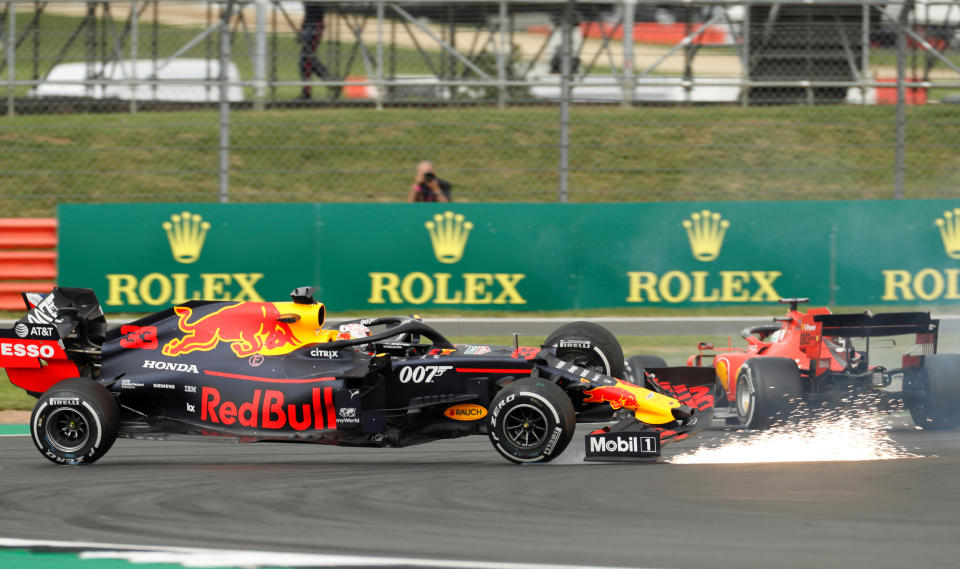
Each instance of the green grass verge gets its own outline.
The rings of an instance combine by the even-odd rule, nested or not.
[[[4,370],[0,369],[0,411],[5,410],[32,410],[36,400],[32,397],[28,395],[21,389],[13,385],[9,380]]]
[[[570,201],[612,202],[623,201],[793,199],[884,199],[892,197],[896,110],[892,107],[673,107],[630,109],[586,106],[572,109]],[[414,163],[428,155],[454,183],[458,201],[556,201],[559,111],[554,107],[522,107],[503,110],[484,108],[309,109],[234,112],[232,116],[230,202],[337,201],[401,201],[405,196]],[[9,183],[0,186],[0,207],[13,216],[50,216],[57,202],[178,201],[217,201],[219,141],[216,111],[180,112],[103,115],[42,115],[7,117],[0,126],[0,167]],[[906,156],[906,198],[943,197],[948,188],[960,187],[960,170],[956,166],[956,149],[960,142],[960,105],[933,105],[908,109],[909,138]]]

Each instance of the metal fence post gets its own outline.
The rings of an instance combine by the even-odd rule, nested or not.
[[[909,25],[909,17],[914,5],[914,0],[904,0],[898,20],[897,41],[897,98],[895,126],[895,139],[894,194],[894,199],[904,199],[906,135],[906,94],[905,79],[907,26]]]
[[[741,95],[741,105],[745,107],[749,106],[750,92],[750,24],[751,4],[747,1],[744,5],[744,13],[741,25],[741,36],[742,40],[741,57]]]
[[[138,109],[137,102],[138,76],[137,71],[138,48],[139,36],[139,27],[138,23],[139,17],[138,3],[137,0],[133,0],[131,5],[130,14],[130,39],[131,43],[130,48],[130,87],[131,91],[130,108],[130,113],[137,113]]]
[[[230,125],[229,76],[228,69],[230,62],[230,23],[235,0],[227,0],[220,24],[220,35],[219,88],[220,92],[219,159],[219,203],[227,203],[229,199],[229,168],[230,140]]]
[[[632,106],[635,92],[634,63],[634,27],[636,0],[624,0],[623,7],[623,98],[622,106],[627,107]]]
[[[508,19],[507,0],[500,0],[499,7],[499,46],[497,58],[497,69],[499,86],[498,101],[498,108],[503,111],[506,106],[507,92],[506,87],[507,73],[506,69],[510,52],[507,34],[508,34]]]
[[[253,65],[254,69],[254,109],[258,111],[264,110],[267,84],[266,78],[267,36],[266,32],[267,20],[267,0],[256,0],[255,8],[256,12],[255,23],[255,52]]]
[[[866,106],[867,102],[867,94],[869,89],[870,75],[869,65],[870,53],[870,37],[871,33],[870,18],[870,14],[871,6],[865,3],[862,7],[862,20],[861,24],[862,28],[861,39],[860,85],[861,101],[861,106]]]
[[[16,79],[15,70],[16,28],[15,13],[16,3],[12,1],[8,1],[8,28],[6,36],[6,47],[8,79],[7,116],[15,116],[15,85]]]
[[[570,119],[570,101],[572,93],[570,83],[572,67],[571,57],[572,53],[572,22],[574,15],[575,0],[567,0],[564,7],[561,26],[562,31],[561,62],[561,80],[559,162],[558,202],[565,204],[568,200],[569,137]]]
[[[383,110],[383,103],[385,95],[385,89],[383,69],[383,31],[385,19],[385,8],[383,0],[378,0],[376,5],[377,27],[376,52],[376,61],[375,65],[376,79],[376,96],[375,100],[377,110]]]

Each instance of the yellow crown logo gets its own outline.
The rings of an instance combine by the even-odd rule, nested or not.
[[[447,211],[442,214],[435,214],[433,220],[425,222],[425,226],[429,233],[435,255],[438,261],[449,264],[458,262],[462,257],[469,233],[473,227],[472,223],[464,220],[464,215]]]
[[[697,260],[705,262],[715,260],[718,256],[722,246],[725,233],[730,224],[728,220],[723,220],[721,214],[707,210],[693,213],[688,220],[683,220],[682,225],[686,230],[693,255]]]
[[[170,221],[163,222],[162,226],[166,232],[173,256],[177,262],[187,264],[195,262],[199,257],[203,246],[206,234],[210,227],[210,223],[202,220],[200,215],[185,211],[179,214],[173,214]]]
[[[943,218],[939,218],[935,220],[935,224],[939,227],[941,236],[945,250],[948,256],[954,259],[960,259],[960,208],[955,208],[952,212],[948,210],[944,212]]]

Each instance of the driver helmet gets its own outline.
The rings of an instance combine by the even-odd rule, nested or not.
[[[372,334],[371,330],[366,326],[359,323],[349,323],[340,325],[337,340],[344,340],[360,338],[371,336]]]

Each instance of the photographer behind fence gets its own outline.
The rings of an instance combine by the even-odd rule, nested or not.
[[[452,184],[437,177],[432,164],[428,161],[421,161],[417,167],[417,173],[413,184],[407,199],[408,202],[447,202],[451,201],[451,196]]]

